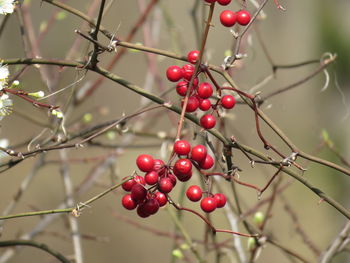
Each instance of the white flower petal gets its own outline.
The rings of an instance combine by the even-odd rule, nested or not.
[[[7,79],[9,75],[9,71],[7,66],[6,65],[4,66],[5,65],[0,65],[0,81],[3,80]],[[0,8],[0,13],[1,11],[1,6]]]
[[[16,0],[0,0],[0,14],[4,14],[4,15],[8,14],[13,13],[15,6],[14,1]]]

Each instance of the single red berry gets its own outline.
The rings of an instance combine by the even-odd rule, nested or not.
[[[145,202],[143,206],[145,206],[142,208],[146,211],[145,212],[151,215],[155,214],[159,210],[159,206],[160,207],[158,202],[155,198],[151,198],[149,199]]]
[[[136,201],[138,202],[143,200],[145,199],[147,195],[147,191],[144,187],[143,185],[136,183],[131,189],[131,198]]]
[[[229,4],[230,4],[231,0],[217,0],[217,1],[220,5],[225,6]]]
[[[127,195],[124,195],[122,199],[122,203],[123,207],[129,210],[132,210],[136,208],[137,204],[134,199],[133,200],[130,194],[125,194]]]
[[[191,172],[185,175],[178,175],[177,178],[179,181],[184,182],[185,182],[191,179],[192,175],[192,170]]]
[[[232,109],[235,105],[236,101],[234,97],[231,95],[224,95],[221,99],[221,103],[223,108],[228,109]]]
[[[173,65],[167,68],[166,75],[169,81],[176,82],[180,80],[183,76],[183,73],[181,68],[175,65]]]
[[[203,145],[196,145],[196,146],[192,148],[191,155],[191,159],[197,162],[198,163],[205,159],[207,155],[207,150],[205,146]]]
[[[170,173],[167,175],[167,179],[168,177],[170,179],[173,186],[174,188],[177,182],[176,176],[174,174]]]
[[[199,82],[198,77],[196,77],[195,79],[194,77],[193,83],[193,87],[197,87]]]
[[[160,192],[156,192],[155,195],[155,197],[158,202],[160,207],[164,206],[165,204],[166,206],[167,200],[168,200],[166,195],[164,193]]]
[[[250,13],[248,11],[244,10],[241,10],[237,12],[237,22],[241,25],[245,26],[245,25],[249,24],[249,23],[251,19]]]
[[[208,111],[210,109],[212,105],[210,100],[208,99],[202,99],[204,100],[200,100],[199,106],[200,110],[204,111]]]
[[[206,170],[207,170],[213,167],[214,165],[214,160],[208,153],[205,158],[206,159],[204,159],[200,162],[199,163],[200,168]]]
[[[148,214],[146,210],[144,204],[146,203],[144,203],[140,204],[137,208],[137,213],[141,218],[145,218],[150,216],[150,214]]]
[[[186,81],[181,81],[177,83],[176,88],[176,92],[181,96],[185,96],[187,92],[188,86],[188,82]]]
[[[159,171],[165,164],[163,160],[159,159],[154,159],[154,165],[153,170],[155,171]]]
[[[159,176],[157,172],[155,171],[151,171],[147,173],[144,178],[145,182],[149,185],[153,185],[157,183],[158,181]]]
[[[207,99],[212,96],[213,92],[213,88],[212,87],[209,83],[205,82],[204,82],[200,84],[197,91],[199,97],[203,99]]]
[[[217,208],[221,208],[225,206],[227,200],[225,195],[221,193],[216,193],[214,196],[215,199],[217,204]]]
[[[182,68],[182,72],[183,78],[189,81],[190,81],[190,78],[191,80],[193,74],[194,74],[195,67],[191,64],[185,64]]]
[[[196,64],[197,60],[199,56],[199,51],[197,50],[192,50],[194,51],[190,51],[187,55],[187,58],[188,62],[193,63],[191,64]]]
[[[144,185],[146,184],[144,177],[140,176],[138,176],[138,175],[134,177],[134,181],[137,183]]]
[[[207,213],[209,213],[215,210],[217,206],[216,200],[212,197],[207,197],[203,198],[200,205],[202,210]]]
[[[133,178],[123,183],[122,186],[123,189],[128,192],[131,191],[132,186],[137,183],[135,181]],[[124,177],[123,180],[127,178],[125,177]]]
[[[152,156],[150,155],[144,154],[140,154],[142,155],[139,155],[136,161],[136,163],[139,169],[144,172],[148,172],[153,170],[154,164],[154,160]]]
[[[184,140],[179,140],[175,142],[174,147],[174,152],[179,155],[188,155],[191,149],[190,143],[188,141]]]
[[[230,10],[225,10],[221,12],[220,16],[220,20],[221,24],[227,27],[231,27],[236,23],[237,19],[237,14],[234,12]]]
[[[203,115],[200,119],[200,122],[201,126],[205,129],[210,129],[214,127],[215,127],[216,123],[216,120],[214,116],[210,114],[205,114],[207,115]]]
[[[186,175],[191,172],[192,168],[192,164],[190,160],[188,159],[180,159],[176,161],[174,165],[173,170],[175,174],[180,176],[182,175]]]
[[[195,202],[199,201],[202,197],[202,191],[200,187],[196,185],[193,185],[189,187],[186,192],[186,197],[187,195],[188,199],[194,202]]]
[[[186,108],[186,112],[193,112],[197,110],[199,106],[199,102],[198,98],[194,96],[190,96],[188,99],[187,107]],[[182,107],[183,105],[183,100],[182,102]]]
[[[160,191],[163,193],[167,193],[171,192],[173,188],[173,184],[170,178],[165,177],[160,179],[158,184],[159,188],[159,192]]]

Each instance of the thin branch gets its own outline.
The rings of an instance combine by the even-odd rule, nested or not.
[[[35,247],[44,251],[50,254],[59,260],[60,262],[65,263],[71,263],[71,261],[66,258],[60,253],[50,248],[45,244],[41,243],[38,243],[34,241],[20,240],[8,240],[6,241],[0,241],[0,247],[19,246],[28,246]]]

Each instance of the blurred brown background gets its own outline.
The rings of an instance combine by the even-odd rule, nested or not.
[[[320,59],[325,52],[337,53],[339,59],[328,68],[330,79],[328,88],[321,92],[325,82],[325,75],[321,73],[311,80],[295,89],[270,99],[262,106],[262,110],[305,152],[312,153],[322,141],[321,130],[326,129],[342,155],[348,157],[350,148],[349,133],[350,123],[349,110],[350,16],[350,2],[345,0],[302,1],[280,1],[287,8],[286,12],[278,11],[271,0],[264,9],[267,18],[258,22],[260,34],[275,64],[289,64],[314,59]],[[85,209],[78,221],[81,233],[100,239],[83,238],[84,262],[172,262],[173,240],[144,231],[117,218],[114,214],[120,214],[140,224],[164,231],[174,231],[174,225],[165,209],[151,218],[139,219],[134,212],[125,211],[120,204],[122,190],[118,190],[93,204],[91,209]],[[305,231],[320,250],[325,250],[347,220],[326,203],[319,204],[319,198],[298,181],[285,191],[284,195],[295,210]],[[194,1],[180,1],[162,0],[149,17],[159,19],[160,31],[157,47],[183,54],[198,47],[190,14]],[[117,118],[139,109],[140,97],[120,86],[107,80],[97,92],[69,115],[69,121],[81,122],[83,113],[89,112],[94,116],[90,125]],[[48,165],[39,170],[13,213],[34,210],[54,209],[65,199],[59,163]],[[44,129],[19,116],[25,113],[44,123],[48,122],[47,113],[14,98],[15,113],[1,120],[1,138],[8,138],[12,146],[37,136]],[[244,45],[244,51],[248,55],[241,67],[234,71],[234,79],[243,90],[248,90],[272,73],[270,65],[253,30]],[[161,157],[160,146],[142,149],[126,149],[116,158],[115,163],[98,178],[98,183],[85,193],[75,198],[77,202],[87,200],[124,176],[130,175],[135,168],[134,160],[140,152],[152,153],[157,157]],[[41,43],[42,57],[64,59],[76,36],[74,30],[80,27],[81,20],[67,13],[65,18],[56,22]],[[349,209],[349,178],[331,169],[315,164],[310,164],[304,177]],[[283,208],[278,201],[266,231],[287,247],[297,251],[311,262],[316,262],[312,254],[295,232],[293,221]],[[139,3],[149,1],[114,1],[103,19],[103,25],[119,37],[124,38],[140,15]],[[263,151],[262,144],[256,135],[252,110],[238,105],[232,112],[228,130],[240,141]],[[211,64],[220,65],[224,58],[224,52],[232,47],[232,36],[227,28],[221,26],[218,19],[219,13],[225,8],[217,6],[208,41],[206,57]],[[112,72],[144,88],[148,68],[145,55],[140,52],[128,52],[117,64]],[[28,159],[0,176],[1,191],[0,212],[4,209],[13,197],[22,181],[31,171],[38,157]],[[66,216],[61,216],[34,239],[42,242],[66,255],[72,255],[73,251]],[[1,38],[0,55],[1,59],[25,57],[17,16],[12,14]],[[278,71],[275,77],[260,89],[263,95],[301,79],[315,70],[317,65],[313,64],[295,69]],[[243,155],[237,151],[235,162],[242,168],[241,179],[261,186],[272,176],[274,169],[258,166],[253,170]],[[40,216],[8,220],[4,225],[1,240],[14,239],[31,230],[40,220]],[[56,8],[40,1],[31,1],[30,10],[36,35],[43,22],[51,17]],[[9,262],[55,262],[51,256],[33,248],[22,248]],[[37,69],[32,67],[20,79],[22,88],[27,91],[47,90]],[[70,164],[69,168],[74,185],[79,185],[99,162]],[[194,239],[203,239],[204,224],[191,214],[184,214],[184,224]],[[147,132],[165,131],[174,136],[176,126],[167,114],[162,114],[159,122],[144,127]],[[277,248],[267,245],[257,262],[292,262]],[[92,147],[66,151],[70,158],[94,157],[106,154],[113,151]],[[162,80],[162,88],[167,89],[172,85],[164,79],[164,73],[167,66],[180,63],[168,58],[156,57],[158,70]],[[242,195],[244,210],[258,203],[255,191],[238,186],[238,191]],[[77,79],[74,69],[68,69],[60,75],[58,89],[63,88]],[[230,228],[222,210],[213,215],[216,227]],[[92,1],[77,0],[65,2],[85,13]],[[80,59],[90,50],[87,42],[83,40],[74,58]],[[287,150],[274,134],[264,127],[265,135],[283,150]],[[55,97],[55,102],[61,105],[67,101],[71,93],[70,89]],[[339,163],[338,159],[329,150],[322,150],[318,156]],[[136,137],[135,144],[153,143],[161,146],[160,140]],[[116,144],[121,143],[125,136],[116,133],[113,140],[104,137],[99,140]],[[76,88],[80,88],[96,78],[96,74],[89,72]],[[113,54],[104,53],[100,57],[101,65],[106,65]],[[56,151],[46,155],[46,160],[58,160],[60,156]],[[141,28],[132,42],[145,42]],[[349,262],[345,255],[339,255],[333,262]],[[217,241],[226,240],[230,235],[218,234]],[[229,198],[233,198],[230,188],[222,185]],[[235,10],[241,8],[236,2],[230,4],[230,9]],[[152,85],[154,94],[161,92],[157,85]],[[208,253],[208,262],[214,262],[213,253]],[[229,256],[224,256],[222,262],[232,262]],[[249,10],[255,10],[251,2],[247,1]],[[108,44],[108,40],[100,35],[101,42]],[[176,102],[178,98],[173,92],[170,96]],[[137,125],[137,121],[130,121],[130,127]],[[196,176],[191,183],[199,182]],[[193,258],[189,251],[183,252]],[[13,65],[11,73],[17,69]],[[196,203],[193,209],[199,209]],[[269,190],[263,196],[268,196]]]

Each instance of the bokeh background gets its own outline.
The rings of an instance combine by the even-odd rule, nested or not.
[[[316,154],[325,159],[340,163],[335,154],[325,148],[320,149],[322,130],[326,130],[339,152],[349,160],[350,146],[349,134],[350,126],[349,106],[350,28],[350,2],[346,0],[306,0],[280,1],[287,9],[286,13],[276,9],[273,1],[269,1],[263,11],[266,17],[255,24],[261,38],[275,64],[291,64],[314,59],[321,59],[326,52],[338,55],[336,62],[327,68],[329,83],[325,90],[326,75],[322,72],[297,88],[270,99],[262,105],[262,109],[303,151]],[[85,262],[182,262],[171,255],[173,249],[182,245],[183,241],[174,242],[171,238],[157,235],[140,227],[148,227],[171,233],[176,229],[166,208],[151,218],[141,219],[133,212],[125,211],[120,204],[122,190],[117,190],[85,209],[78,221],[81,234]],[[89,175],[99,174],[90,189],[74,197],[77,203],[88,199],[134,171],[136,156],[141,153],[149,153],[162,158],[167,155],[171,140],[114,132],[103,135],[95,141],[118,145],[130,139],[133,145],[148,145],[152,147],[104,149],[92,146],[66,151],[68,158],[93,158],[112,153],[116,154],[106,165],[107,169],[98,171],[101,160],[69,163],[69,170],[74,186],[79,186]],[[140,28],[132,42],[146,44],[149,40],[153,46],[182,54],[199,47],[190,11],[196,1],[160,0],[145,24],[154,31],[151,35],[145,28]],[[297,215],[301,225],[312,241],[320,251],[325,250],[347,220],[334,209],[325,203],[319,203],[319,198],[299,182],[295,182],[284,191],[284,196]],[[76,108],[69,108],[68,121],[70,130],[96,124],[132,113],[147,101],[121,86],[107,80],[92,96]],[[60,156],[56,151],[45,154],[46,165],[39,169],[13,212],[53,209],[63,202],[65,197],[60,168]],[[14,98],[14,113],[1,120],[1,137],[9,140],[11,145],[27,142],[45,129],[24,116],[29,116],[40,123],[48,125],[50,119],[45,111],[39,110],[27,103]],[[150,86],[146,54],[140,52],[128,52],[111,71],[142,87],[151,87],[153,93],[159,94],[172,86],[163,76],[168,65],[184,63],[154,55],[156,70],[161,78]],[[243,43],[243,49],[247,56],[233,71],[233,78],[241,89],[248,91],[271,74],[272,68],[253,28]],[[59,14],[40,44],[41,57],[64,59],[77,36],[73,31],[80,28],[81,19],[64,12]],[[295,222],[285,210],[282,203],[277,200],[266,231],[282,244],[301,254],[311,262],[317,261],[295,230]],[[303,177],[349,209],[349,178],[345,175],[317,164],[300,161],[309,168]],[[140,6],[145,5],[150,1],[107,1],[111,4],[103,19],[103,25],[123,40],[140,15]],[[263,152],[263,147],[256,134],[253,113],[248,107],[239,105],[228,115],[227,134],[233,134],[240,141]],[[210,64],[221,65],[227,51],[234,43],[230,30],[221,26],[218,17],[223,7],[217,6],[209,35],[205,57]],[[36,156],[1,174],[0,179],[1,192],[0,211],[4,210],[13,198],[23,180],[33,171],[33,167],[41,157]],[[68,256],[74,254],[66,216],[61,215],[35,237],[36,241],[42,242]],[[9,19],[1,37],[0,59],[26,57],[20,30],[19,15],[13,14]],[[177,114],[148,114],[127,123],[127,129],[142,128],[143,132],[157,134],[164,131],[170,137],[176,133]],[[317,63],[294,69],[277,71],[267,84],[258,89],[264,95],[305,77],[316,69]],[[262,186],[272,176],[274,169],[257,165],[253,170],[241,153],[235,151],[235,161],[242,170],[240,179]],[[5,221],[0,240],[15,239],[33,230],[42,217],[29,217]],[[58,9],[52,5],[38,1],[26,1],[35,34],[39,34],[47,22]],[[33,248],[20,248],[8,262],[55,262],[51,256]],[[47,90],[47,83],[41,79],[38,69],[31,66],[20,79],[22,89],[28,91]],[[96,74],[89,72],[79,83],[51,99],[65,109],[73,91],[82,90],[97,78]],[[205,225],[191,214],[183,214],[183,223],[194,240],[203,240]],[[55,89],[64,88],[81,77],[81,72],[71,69],[60,72],[57,67],[50,67],[50,73],[60,75]],[[278,249],[267,244],[257,262],[294,262]],[[259,203],[255,191],[238,186],[244,211]],[[91,47],[84,39],[71,58],[80,60],[86,58]],[[64,2],[86,13],[95,1],[76,0]],[[223,211],[218,211],[212,218],[218,228],[231,228]],[[286,146],[264,125],[264,134],[283,151],[288,152]],[[236,262],[231,249],[224,249],[222,262]],[[203,15],[208,8],[199,3],[197,16],[200,23],[204,21]],[[198,249],[208,258],[208,262],[214,262],[213,253],[198,245]],[[100,56],[100,65],[107,65],[113,54],[105,53]],[[221,186],[230,199],[234,201],[229,185],[222,181]],[[333,262],[349,262],[349,257],[344,253],[335,258]],[[228,8],[236,11],[240,8],[240,2],[235,0]],[[173,91],[167,98],[175,103],[180,103]],[[83,116],[87,113],[91,114],[93,120],[85,124]],[[229,239],[229,235],[217,234],[218,242]],[[247,1],[248,11],[256,10],[251,2]],[[38,140],[45,138],[51,134],[47,129]],[[185,204],[199,210],[198,204],[191,204],[185,200]],[[190,251],[185,249],[183,253],[194,261]],[[108,45],[108,40],[100,35],[101,42]],[[190,183],[200,183],[196,175]],[[180,198],[179,187],[173,199]],[[18,67],[11,66],[10,71],[15,73]],[[246,239],[242,237],[242,243],[246,249]],[[285,182],[292,179],[283,174]],[[269,189],[262,197],[270,195]],[[196,129],[189,124],[189,131]],[[87,33],[88,26],[81,29]],[[5,253],[6,249],[1,249],[0,254]],[[240,224],[240,231],[246,231]],[[9,159],[1,158],[2,163]]]

